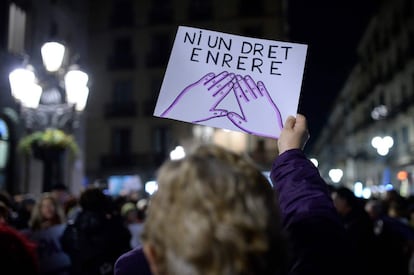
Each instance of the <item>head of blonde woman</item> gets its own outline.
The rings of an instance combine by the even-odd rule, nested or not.
[[[52,195],[48,193],[44,193],[34,206],[29,223],[32,230],[38,230],[45,229],[54,225],[60,224],[65,221],[63,209],[57,201]]]
[[[277,204],[272,188],[267,180],[256,167],[240,156],[216,146],[202,146],[184,159],[165,163],[161,168],[158,174],[159,189],[151,200],[143,235],[145,253],[149,259],[153,272],[159,274],[275,274],[283,268],[286,261],[285,242],[281,231]]]

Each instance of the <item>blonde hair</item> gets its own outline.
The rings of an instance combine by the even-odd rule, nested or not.
[[[48,221],[48,225],[56,225],[65,222],[65,217],[63,209],[59,204],[55,198],[49,193],[44,193],[34,206],[29,223],[30,228],[34,231],[43,229],[43,225]],[[52,203],[55,209],[55,214],[53,218],[51,220],[47,221],[42,216],[41,211],[42,203],[46,200],[50,200]]]
[[[201,147],[183,160],[166,162],[161,168],[158,175],[159,189],[151,200],[142,238],[144,242],[151,244],[155,250],[157,268],[160,274],[274,274],[283,269],[286,261],[285,242],[280,225],[280,220],[275,196],[269,183],[259,170],[245,159],[220,147],[210,145]]]

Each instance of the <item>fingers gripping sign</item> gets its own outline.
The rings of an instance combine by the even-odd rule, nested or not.
[[[226,116],[228,111],[216,108],[219,104],[227,95],[233,87],[232,79],[234,78],[234,74],[225,71],[217,75],[213,73],[208,73],[199,80],[188,86],[176,97],[172,103],[161,115],[161,117],[167,117],[178,118],[180,114],[184,113],[189,120],[193,122],[200,122],[212,119],[213,118]],[[189,110],[191,105],[191,111],[187,111]],[[204,107],[209,105],[209,108]]]
[[[290,115],[286,120],[285,124],[278,141],[279,154],[281,154],[288,150],[293,149],[303,149],[306,143],[310,136],[307,125],[307,121],[305,117],[301,114],[297,114],[296,118]]]
[[[228,112],[227,116],[234,125],[246,132],[257,135],[266,136],[273,138],[277,138],[279,135],[283,126],[280,112],[270,96],[264,84],[260,81],[256,83],[249,75],[245,76],[244,78],[238,75],[233,85],[234,94],[237,99],[241,111],[241,115],[235,112]],[[264,124],[261,117],[265,116],[269,122]],[[258,110],[260,110],[261,116],[257,115]],[[269,136],[269,128],[271,128],[271,133]]]

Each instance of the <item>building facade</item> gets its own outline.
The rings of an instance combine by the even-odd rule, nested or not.
[[[361,182],[364,187],[368,187],[373,193],[390,183],[404,195],[410,194],[414,191],[412,187],[414,172],[414,3],[410,0],[399,0],[397,1],[381,1],[379,8],[369,23],[359,44],[358,51],[358,61],[350,74],[338,96],[330,114],[329,118],[313,148],[313,155],[318,159],[320,171],[328,182],[332,182],[328,175],[331,169],[343,169],[343,177],[340,183],[352,187],[357,182]],[[380,144],[372,143],[372,139],[377,136],[382,137],[389,136],[393,138],[393,144],[382,144],[388,146],[388,150],[378,148]]]
[[[156,170],[176,146],[182,146],[186,150],[199,143],[217,143],[233,150],[252,155],[262,166],[268,166],[272,157],[276,154],[276,141],[268,139],[263,139],[236,132],[232,132],[165,119],[152,117],[176,31],[179,25],[203,28],[253,37],[280,40],[285,39],[285,9],[283,1],[260,0],[253,2],[242,0],[219,1],[215,0],[180,0],[134,1],[130,0],[104,1],[90,0],[89,45],[90,61],[93,77],[93,84],[87,109],[86,172],[89,182],[106,181],[110,176],[137,175],[144,181],[153,179]]]

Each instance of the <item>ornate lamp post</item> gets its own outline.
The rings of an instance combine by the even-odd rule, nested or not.
[[[78,125],[78,117],[85,108],[89,92],[88,84],[88,75],[79,69],[78,65],[63,66],[65,54],[65,46],[56,42],[48,42],[42,46],[41,51],[43,67],[36,69],[25,60],[23,66],[12,71],[9,76],[12,95],[20,105],[20,112],[25,124],[26,131],[34,137],[30,146],[34,156],[43,161],[43,191],[49,191],[53,184],[62,183],[62,156],[71,140],[71,136],[65,133],[71,133]]]

